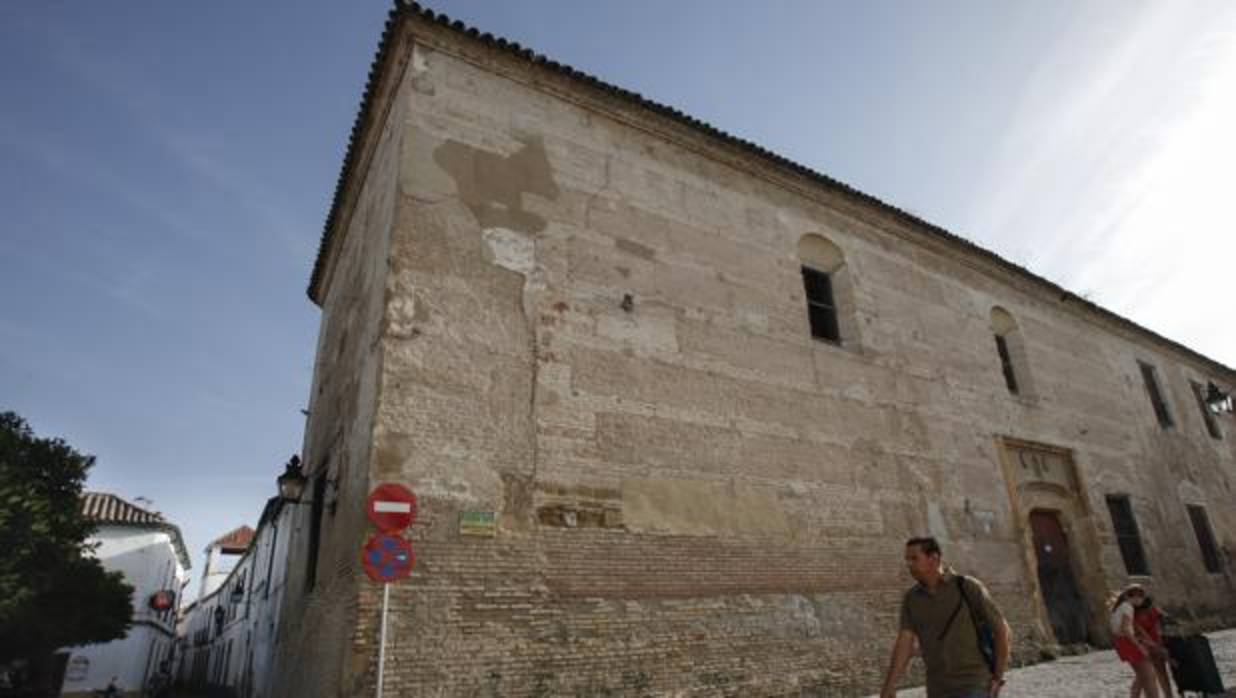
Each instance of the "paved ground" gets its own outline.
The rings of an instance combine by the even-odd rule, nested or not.
[[[1113,651],[1096,651],[1085,655],[1073,656],[1012,671],[1007,677],[1008,682],[1000,698],[1126,698],[1132,679],[1132,670],[1117,658]],[[1228,691],[1225,696],[1236,697],[1236,629],[1208,634],[1218,668]],[[898,698],[924,698],[925,692],[921,688],[898,692]]]
[[[1085,655],[1068,657],[1012,671],[1008,677],[1008,683],[1000,698],[1126,698],[1132,678],[1132,671],[1110,651],[1096,651]],[[1236,698],[1236,629],[1208,634],[1218,667],[1228,691],[1225,697]],[[924,690],[920,688],[900,691],[897,698],[925,698]],[[174,698],[206,698],[205,694],[173,691]]]

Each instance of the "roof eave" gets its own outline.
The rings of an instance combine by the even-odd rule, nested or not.
[[[1222,363],[1075,294],[1053,282],[937,225],[833,178],[748,141],[736,137],[676,109],[656,102],[555,61],[511,41],[485,33],[408,0],[395,0],[384,27],[377,54],[372,64],[357,116],[350,133],[343,164],[325,224],[307,292],[308,298],[320,307],[324,301],[323,286],[333,248],[342,239],[338,229],[345,200],[355,196],[351,192],[352,180],[358,173],[363,147],[376,124],[373,113],[378,90],[391,67],[398,64],[390,49],[400,31],[408,22],[417,19],[444,27],[455,33],[579,81],[584,86],[614,95],[661,116],[686,125],[730,146],[737,148],[787,171],[868,205],[917,230],[952,244],[1046,290],[1062,302],[1073,303],[1118,325],[1182,353],[1231,377],[1235,371]]]

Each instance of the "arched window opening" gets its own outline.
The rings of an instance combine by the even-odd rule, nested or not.
[[[1029,375],[1021,333],[1013,316],[1006,309],[996,306],[991,309],[990,321],[1003,376],[1008,392],[1014,395],[1026,395],[1029,382]]]
[[[798,254],[807,305],[809,326],[813,338],[835,344],[850,344],[856,336],[850,314],[852,295],[843,253],[835,244],[820,235],[809,234],[803,236],[798,243]]]

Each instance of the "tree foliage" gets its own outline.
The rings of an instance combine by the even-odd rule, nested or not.
[[[60,438],[38,438],[20,416],[9,411],[0,414],[0,652],[0,664],[22,657],[40,665],[59,647],[108,641],[125,637],[133,615],[132,589],[118,572],[107,572],[91,554],[88,538],[95,526],[81,512],[80,498],[88,470],[95,458],[78,452]]]

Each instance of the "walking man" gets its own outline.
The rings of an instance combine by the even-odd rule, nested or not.
[[[1010,651],[1010,630],[983,584],[976,579],[955,574],[942,564],[940,546],[934,537],[909,539],[905,549],[905,560],[908,571],[917,584],[905,593],[900,610],[900,626],[881,693],[881,698],[895,698],[896,683],[907,667],[917,640],[926,666],[928,698],[996,698],[1002,688]]]

